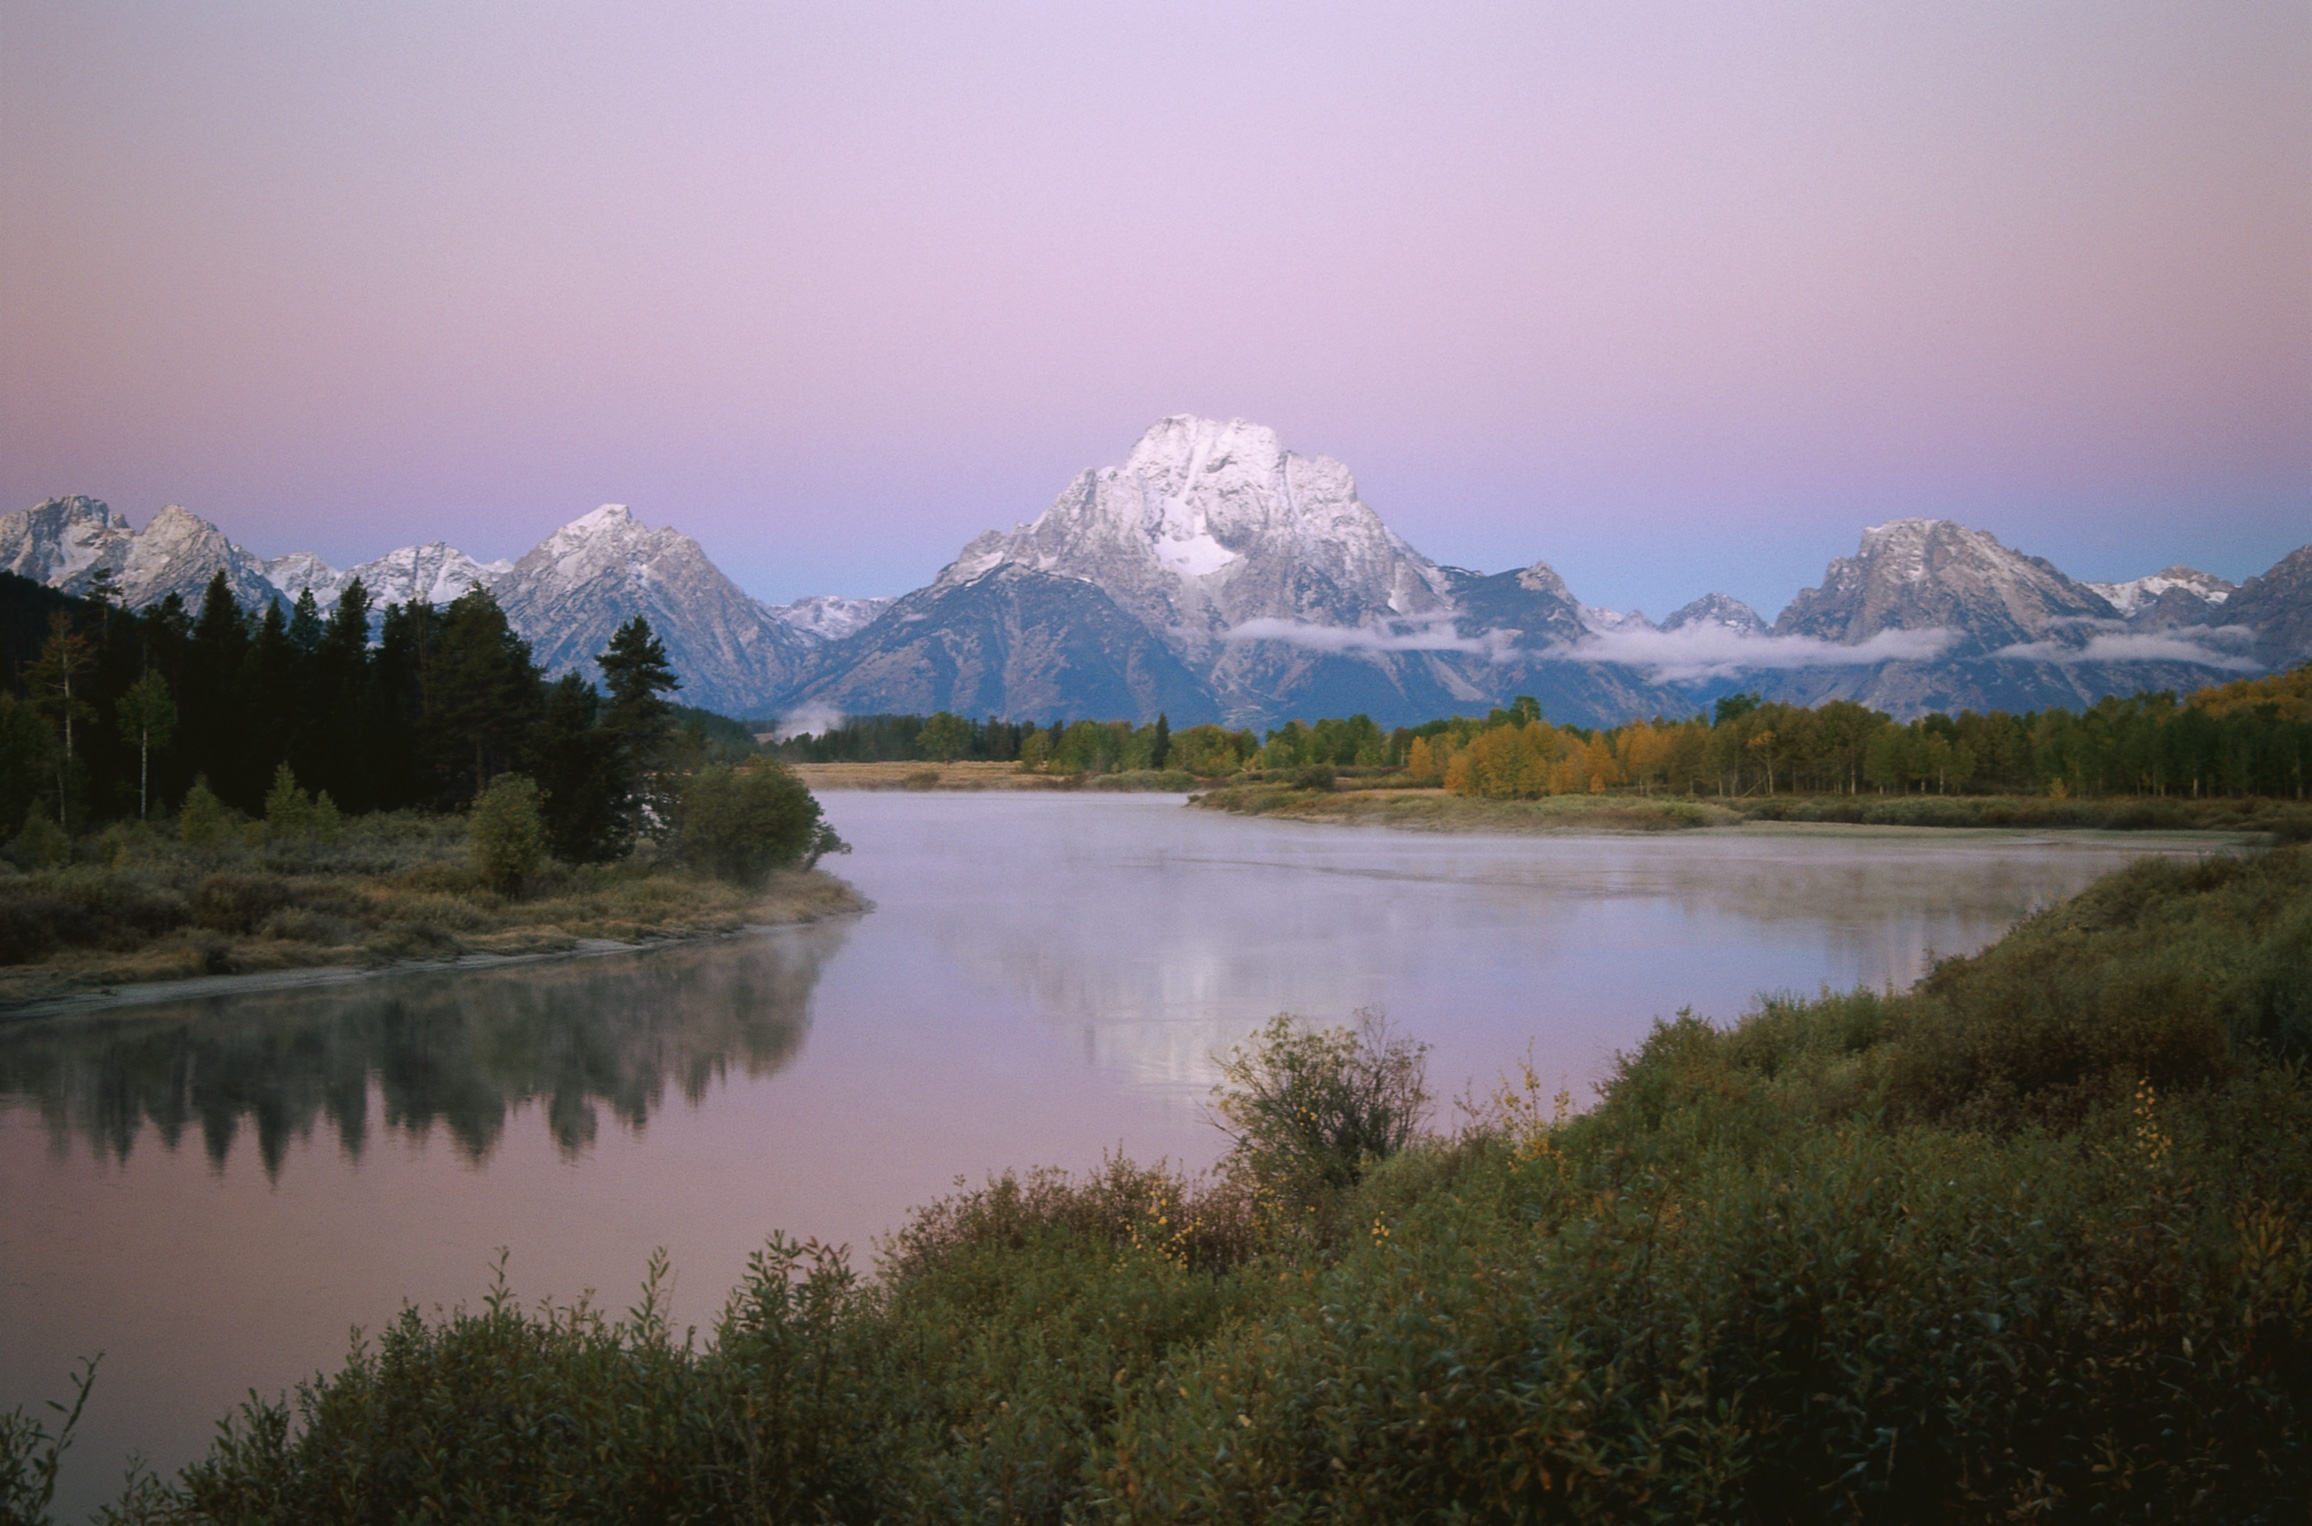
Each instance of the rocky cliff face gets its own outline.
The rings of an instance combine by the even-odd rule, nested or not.
[[[552,533],[490,586],[512,625],[532,642],[535,658],[550,672],[578,671],[599,679],[594,660],[618,627],[638,615],[648,620],[685,687],[678,697],[685,703],[744,717],[768,713],[793,689],[808,648],[792,629],[727,580],[693,539],[670,528],[650,529],[619,505],[606,505]]]
[[[1820,587],[1803,590],[1774,623],[1773,634],[1810,636],[1833,642],[1859,642],[1885,629],[1955,631],[1964,647],[1990,650],[2041,639],[2061,620],[2115,620],[2120,613],[2097,592],[2064,576],[2046,561],[2009,550],[1989,534],[1947,521],[1906,519],[1866,529],[1856,556],[1832,561]]]
[[[811,598],[771,609],[737,590],[691,539],[609,505],[556,531],[517,563],[480,563],[444,543],[405,548],[340,573],[309,553],[258,561],[206,521],[173,507],[136,531],[95,499],[56,499],[0,520],[0,566],[77,593],[109,566],[133,606],[177,592],[193,603],[220,566],[246,605],[311,589],[326,604],[357,574],[380,602],[447,602],[475,585],[490,586],[549,671],[585,670],[619,624],[642,614],[665,642],[689,702],[737,715],[948,709],[1021,718],[1096,716],[1257,725],[1363,711],[1390,725],[1483,710],[1532,693],[1554,719],[1592,725],[1691,712],[1735,688],[1808,703],[1849,697],[1905,718],[1927,709],[2076,707],[2143,688],[2184,688],[2312,657],[2312,546],[2238,587],[2181,566],[2126,583],[2085,585],[1980,530],[1916,518],[1874,527],[1770,625],[1737,599],[1708,594],[1663,621],[1584,605],[1545,561],[1495,575],[1439,566],[1405,543],[1362,500],[1341,463],[1293,453],[1261,425],[1175,416],[1153,426],[1119,465],[1082,472],[1036,520],[977,538],[927,587],[898,599]]]
[[[264,563],[267,578],[284,597],[293,599],[308,587],[326,609],[357,577],[377,607],[408,602],[447,604],[474,586],[491,586],[515,565],[508,561],[480,562],[444,542],[401,548],[340,572],[311,553],[293,553]]]
[[[272,600],[275,592],[259,559],[229,541],[215,525],[175,504],[164,508],[142,530],[134,529],[100,500],[80,496],[49,499],[29,510],[0,517],[0,568],[76,595],[87,595],[99,569],[110,569],[124,602],[133,608],[159,602],[173,592],[196,611],[210,581],[221,566],[236,597],[251,606]]]
[[[2312,545],[2295,550],[2262,575],[2248,579],[2209,618],[2252,633],[2256,661],[2276,669],[2312,659]]]
[[[2083,585],[2105,598],[2129,624],[2165,629],[2180,624],[2210,624],[2210,618],[2237,587],[2227,581],[2178,564],[2148,576],[2121,583],[2088,583]]]

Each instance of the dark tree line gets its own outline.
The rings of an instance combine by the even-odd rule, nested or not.
[[[1015,761],[1024,734],[1036,730],[1033,725],[990,719],[974,721],[942,711],[932,716],[881,714],[854,717],[816,733],[798,735],[776,744],[777,755],[792,762]]]
[[[682,714],[669,697],[679,686],[662,645],[639,616],[619,629],[599,659],[607,694],[573,673],[550,683],[489,592],[476,587],[443,608],[417,601],[387,605],[373,625],[374,602],[357,580],[326,610],[306,591],[293,605],[243,609],[219,572],[195,610],[174,595],[134,613],[103,597],[74,600],[14,577],[0,585],[0,830],[12,832],[36,809],[72,829],[169,810],[199,779],[229,807],[256,814],[283,764],[305,790],[328,794],[340,811],[460,808],[503,772],[527,772],[540,784],[552,852],[573,863],[614,858],[666,811],[653,792],[681,750],[706,755],[713,745],[697,724],[678,736]]]

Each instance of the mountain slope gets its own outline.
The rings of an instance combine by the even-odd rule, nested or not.
[[[217,526],[177,505],[165,506],[142,530],[134,529],[100,500],[78,496],[49,499],[29,510],[0,516],[0,567],[73,595],[86,596],[99,569],[111,569],[125,605],[137,609],[177,594],[195,611],[218,568],[225,569],[229,588],[245,605],[258,606],[276,596],[260,560],[227,539]]]
[[[1164,712],[1188,725],[1218,714],[1211,692],[1145,624],[1088,581],[1002,563],[968,578],[945,578],[896,601],[869,624],[836,645],[834,657],[787,702],[788,711],[956,713],[1033,719],[1148,717]]]
[[[743,717],[768,713],[792,690],[810,648],[803,638],[728,580],[691,538],[670,528],[650,529],[619,505],[607,505],[553,532],[490,586],[512,625],[532,643],[535,657],[551,673],[576,670],[598,680],[594,659],[619,626],[638,615],[647,619],[684,684],[682,702]]]

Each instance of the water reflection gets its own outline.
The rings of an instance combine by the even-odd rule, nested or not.
[[[358,1161],[375,1127],[425,1138],[438,1126],[469,1163],[483,1163],[520,1105],[537,1100],[556,1146],[573,1156],[596,1139],[601,1108],[637,1134],[663,1106],[669,1083],[694,1104],[735,1065],[748,1077],[772,1074],[798,1053],[819,972],[852,926],[844,921],[708,944],[475,970],[407,973],[329,990],[324,1000],[309,988],[220,996],[94,1018],[81,1016],[0,1031],[0,1092],[34,1100],[58,1151],[77,1136],[93,1151],[124,1165],[147,1122],[169,1151],[196,1129],[211,1163],[221,1170],[246,1120],[266,1176],[276,1178],[290,1145],[325,1120],[345,1155]]]
[[[1767,990],[1908,986],[1940,955],[1974,951],[2025,916],[2144,852],[2205,853],[2206,842],[1945,832],[1941,836],[1749,832],[1690,837],[1471,838],[1219,818],[1163,802],[973,802],[985,839],[968,850],[905,857],[904,874],[863,883],[880,907],[868,936],[921,966],[924,979],[965,980],[981,1003],[1015,1005],[1058,1028],[1086,1062],[1144,1093],[1193,1106],[1218,1077],[1213,1057],[1279,1009],[1333,1022],[1374,1006],[1439,1047],[1440,1072],[1491,1076],[1536,1038],[1566,1074],[1596,1074],[1653,1019],[1686,1007],[1731,1020]],[[904,844],[943,843],[963,812],[936,799],[836,799],[870,876]],[[984,869],[993,842],[1010,861],[1031,865],[1025,893],[990,886]]]

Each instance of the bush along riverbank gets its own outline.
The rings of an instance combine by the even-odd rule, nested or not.
[[[665,828],[613,862],[567,864],[551,855],[537,787],[526,775],[500,775],[464,815],[380,812],[346,819],[302,790],[284,765],[261,818],[246,820],[198,787],[175,820],[118,823],[74,839],[36,815],[0,861],[0,1011],[133,983],[323,967],[375,967],[400,961],[563,952],[595,939],[626,943],[733,932],[745,926],[795,922],[863,909],[850,887],[811,866],[843,845],[823,823],[816,800],[779,764],[765,759],[736,769],[712,764],[667,786]]]
[[[1200,794],[1193,804],[1233,814],[1450,832],[1675,831],[1763,822],[1818,823],[1897,827],[2266,833],[2277,843],[2312,842],[2312,808],[2295,802],[2248,797],[2059,799],[2040,796],[1960,795],[1890,795],[1782,796],[1724,800],[1616,791],[1520,799],[1458,794],[1434,787],[1414,787],[1404,775],[1388,771],[1318,768],[1252,773]]]
[[[447,1318],[407,1311],[292,1400],[251,1402],[179,1479],[138,1483],[119,1520],[803,1521],[2302,1521],[2312,1489],[2312,851],[2290,848],[2188,864],[2142,861],[1901,993],[1772,1000],[1728,1028],[1679,1015],[1622,1058],[1586,1112],[1529,1073],[1470,1103],[1454,1132],[1425,1131],[1419,1050],[1380,1031],[1323,1031],[1283,1018],[1237,1051],[1215,1111],[1238,1144],[1209,1179],[1116,1162],[1092,1176],[1007,1175],[916,1213],[865,1277],[839,1253],[774,1237],[705,1340],[668,1328],[657,1264],[632,1311],[524,1307],[507,1291]],[[20,1414],[7,1433],[12,1478],[32,1478],[54,1440]]]

